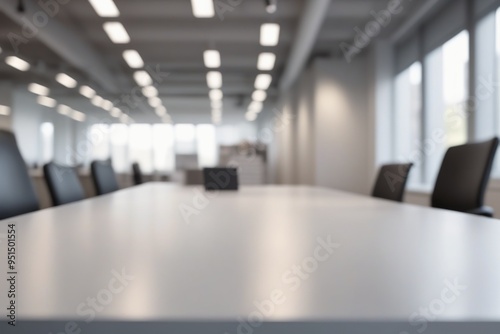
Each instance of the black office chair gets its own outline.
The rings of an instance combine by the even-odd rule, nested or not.
[[[78,201],[85,199],[84,191],[74,167],[63,166],[55,163],[50,163],[43,166],[45,178],[52,200],[54,206],[57,206]]]
[[[203,173],[205,190],[209,191],[224,190],[238,190],[239,186],[238,177],[238,173],[236,168],[204,168]]]
[[[134,163],[132,164],[133,178],[135,185],[139,185],[144,183],[143,175],[139,164],[138,163]]]
[[[38,200],[24,161],[19,150],[15,137],[12,133],[4,130],[0,130],[0,220],[10,218],[15,216],[32,212],[39,210],[39,205]]]
[[[110,161],[93,161],[91,164],[91,172],[93,181],[97,195],[102,195],[110,193],[119,190],[119,188],[116,176]]]
[[[388,164],[381,167],[372,193],[372,197],[390,200],[398,202],[402,202],[403,200],[409,173],[413,165],[411,162],[407,164]]]
[[[449,148],[444,157],[435,185],[431,201],[432,207],[464,212],[489,217],[493,217],[493,209],[488,207],[484,206],[484,197],[486,190],[499,141],[496,137],[491,140],[485,142],[468,144]]]

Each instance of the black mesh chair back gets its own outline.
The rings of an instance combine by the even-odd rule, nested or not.
[[[110,161],[93,161],[91,164],[91,170],[92,178],[95,188],[97,195],[102,195],[110,193],[119,190],[119,188],[116,176]]]
[[[373,197],[399,202],[403,202],[404,195],[409,173],[413,165],[411,162],[407,164],[391,164],[383,165],[380,169],[372,194]]]
[[[493,209],[484,206],[484,197],[499,141],[496,137],[491,140],[483,142],[467,144],[449,148],[445,155],[439,172],[437,178],[431,200],[432,207],[471,213],[491,217],[493,216]]]
[[[137,163],[133,163],[132,166],[133,176],[134,184],[137,185],[144,183],[143,175],[139,164]]]
[[[64,166],[54,163],[49,163],[43,167],[45,178],[52,200],[54,206],[57,206],[78,201],[85,199],[85,194],[74,167]]]
[[[236,168],[204,168],[203,173],[205,190],[209,191],[224,190],[238,190],[239,186],[238,179],[238,173]]]
[[[20,152],[14,135],[10,132],[4,130],[0,130],[0,220],[5,219],[39,210],[39,203],[25,163]]]

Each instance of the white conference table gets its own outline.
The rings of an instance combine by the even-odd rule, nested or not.
[[[25,333],[229,333],[410,333],[498,333],[500,317],[500,221],[465,214],[390,202],[321,188],[277,186],[244,187],[238,192],[219,192],[204,200],[201,188],[180,187],[163,183],[149,183],[108,195],[1,221],[0,232],[4,238],[0,246],[0,304],[4,314],[7,306],[6,257],[5,235],[8,224],[15,223],[17,240],[17,327],[10,327],[3,313],[0,332]]]

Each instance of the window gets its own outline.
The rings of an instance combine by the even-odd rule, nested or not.
[[[200,168],[209,167],[215,167],[218,162],[218,155],[217,144],[216,131],[214,126],[209,124],[204,124],[200,125],[197,125],[196,132],[197,141],[198,161]]]
[[[152,129],[151,125],[147,124],[131,124],[129,130],[129,134],[130,138],[129,145],[129,151],[130,163],[138,162],[141,168],[144,173],[153,173],[154,169],[153,164],[153,144]]]
[[[88,141],[91,145],[92,148],[91,153],[91,160],[106,160],[110,158],[109,132],[109,126],[106,124],[95,124],[90,127],[88,134]]]
[[[53,123],[45,122],[40,125],[40,156],[39,161],[41,166],[52,161],[54,157],[54,127]]]
[[[161,172],[171,172],[175,170],[175,163],[174,140],[174,133],[173,126],[169,124],[154,124],[153,127],[153,141],[154,167],[156,171]]]
[[[422,182],[422,173],[421,169],[422,163],[422,153],[420,149],[420,145],[422,140],[422,96],[421,92],[422,88],[422,66],[420,62],[414,62],[409,68],[402,72],[396,77],[395,88],[394,132],[397,139],[394,142],[394,147],[396,158],[402,162],[413,161],[415,165],[414,170],[410,175],[409,184],[418,184]]]
[[[190,154],[196,154],[196,130],[195,125],[191,124],[177,124],[174,129],[175,135],[175,150],[177,154],[189,155]]]
[[[125,173],[130,172],[131,166],[129,160],[129,155],[128,148],[129,142],[128,138],[129,134],[129,129],[127,125],[123,124],[113,124],[110,128],[111,154],[111,156],[113,167],[117,173]]]

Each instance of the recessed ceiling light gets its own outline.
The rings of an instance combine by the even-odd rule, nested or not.
[[[112,110],[114,106],[112,102],[108,100],[103,99],[101,103],[102,110],[103,109],[107,111],[111,111]]]
[[[18,70],[23,71],[28,71],[30,68],[30,64],[24,60],[18,57],[14,56],[8,56],[10,57],[6,57],[5,62],[10,66]]]
[[[259,70],[264,71],[269,71],[273,69],[275,65],[276,57],[277,56],[273,53],[265,52],[266,53],[261,53],[258,58],[258,62],[257,66]]]
[[[11,108],[8,106],[0,105],[0,115],[5,116],[6,116],[10,115],[11,111]]]
[[[105,31],[108,35],[112,42],[116,44],[125,44],[130,42],[130,38],[126,30],[123,25],[119,22],[107,22],[105,23],[104,23],[103,27]]]
[[[76,121],[82,122],[85,121],[86,117],[87,116],[83,113],[79,111],[73,110],[71,114],[71,118],[75,120]]]
[[[81,95],[90,99],[94,97],[96,93],[95,90],[88,86],[85,85],[80,87],[79,91]]]
[[[62,114],[63,115],[68,115],[73,111],[72,108],[66,105],[62,104],[60,104],[57,108],[58,113]]]
[[[120,117],[120,121],[124,123],[126,123],[130,121],[130,117],[126,114],[122,114]]]
[[[89,0],[90,3],[99,16],[104,17],[117,17],[121,14],[113,1],[113,0]]]
[[[211,108],[214,109],[221,109],[223,105],[222,101],[218,100],[213,100],[215,101],[211,101]]]
[[[167,114],[167,109],[163,106],[158,106],[155,111],[158,116],[161,117]]]
[[[258,74],[255,81],[255,88],[258,90],[267,90],[269,87],[272,81],[272,76],[268,74]]]
[[[217,89],[222,87],[222,76],[220,72],[215,71],[211,71],[207,73],[207,84],[209,88],[213,89]]]
[[[28,86],[28,90],[33,93],[37,95],[45,96],[49,95],[50,91],[47,87],[41,85],[36,83],[32,83]]]
[[[252,100],[260,102],[266,101],[265,100],[267,97],[267,93],[265,91],[261,90],[257,90],[253,92],[252,96]]]
[[[221,60],[219,51],[215,50],[208,50],[204,51],[204,62],[206,67],[209,68],[219,68],[221,65]]]
[[[144,67],[144,62],[142,58],[139,53],[135,50],[127,50],[123,52],[123,57],[127,63],[130,67],[135,69]]]
[[[156,97],[153,97],[148,99],[148,102],[152,108],[156,108],[160,106],[162,104],[162,100],[160,98]]]
[[[62,85],[68,88],[75,88],[77,85],[78,84],[76,80],[68,75],[64,73],[58,73],[56,77],[56,81],[60,83]]]
[[[279,40],[280,28],[279,24],[273,23],[267,23],[261,25],[260,34],[260,44],[263,46],[275,46],[278,44]]]
[[[95,95],[91,100],[91,102],[94,106],[101,107],[104,100],[101,96],[97,95]]]
[[[248,109],[250,111],[255,113],[259,113],[261,112],[263,107],[263,103],[262,102],[252,101],[249,106]]]
[[[209,18],[214,16],[215,14],[214,4],[213,0],[191,0],[193,15],[198,18]]]
[[[39,96],[37,99],[37,103],[43,106],[50,108],[54,108],[57,104],[56,100],[46,96]]]
[[[256,120],[257,116],[255,113],[251,112],[247,112],[245,115],[246,120],[251,122]]]
[[[161,117],[163,122],[168,124],[172,123],[172,119],[171,119],[170,115],[167,114]]]
[[[218,101],[222,100],[223,96],[223,92],[221,90],[217,89],[214,89],[209,92],[209,96],[212,101]]]
[[[158,95],[158,90],[153,86],[147,86],[143,88],[142,87],[142,92],[145,97],[149,98],[153,97],[157,97]]]
[[[119,108],[115,107],[110,111],[110,114],[111,116],[116,118],[121,117],[119,116],[123,113],[122,112]]]
[[[153,81],[150,75],[145,71],[136,71],[134,74],[134,79],[139,86],[143,87],[147,86],[152,85]]]

